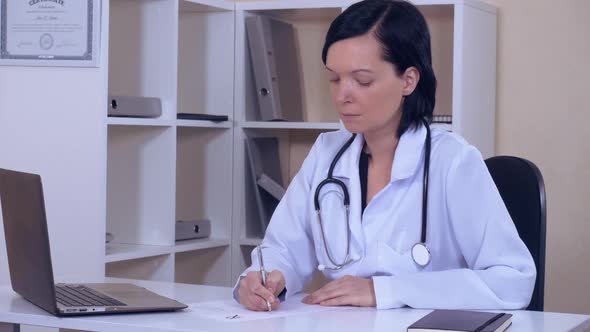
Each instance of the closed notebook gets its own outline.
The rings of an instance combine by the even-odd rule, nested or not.
[[[409,326],[407,332],[425,332],[434,331],[457,332],[501,332],[505,331],[510,327],[512,315],[504,313],[496,313],[456,310],[435,310]]]

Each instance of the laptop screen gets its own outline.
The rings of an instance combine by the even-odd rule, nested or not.
[[[41,179],[39,175],[0,169],[0,196],[8,261],[12,287],[15,291],[29,301],[50,312],[57,312],[56,305],[54,283],[43,194]]]

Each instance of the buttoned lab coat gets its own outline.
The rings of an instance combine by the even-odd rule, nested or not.
[[[400,137],[392,166],[390,183],[372,198],[362,213],[359,171],[359,157],[364,144],[363,136],[359,134],[335,166],[333,176],[346,184],[350,197],[350,252],[355,261],[336,271],[324,270],[324,274],[330,281],[348,275],[373,279],[377,308],[383,309],[407,306],[419,308],[514,309],[525,308],[531,300],[536,274],[534,262],[518,233],[478,150],[459,136],[442,130],[432,129],[431,158],[429,180],[427,234],[426,243],[432,254],[431,264],[423,268],[415,264],[411,256],[411,247],[421,240],[421,222],[425,127],[414,130],[410,129]],[[338,150],[352,136],[348,131],[340,131],[321,134],[313,145],[300,170],[292,181],[272,217],[262,243],[265,271],[280,270],[286,279],[286,298],[301,291],[310,281],[319,264],[334,266],[327,258],[313,200],[317,185],[326,178],[331,163]],[[338,264],[345,259],[347,242],[345,210],[342,205],[342,192],[337,186],[330,184],[322,189],[320,199],[322,218],[328,249]],[[259,269],[257,254],[255,249],[252,253],[252,265],[242,274]],[[237,295],[238,282],[233,292]]]

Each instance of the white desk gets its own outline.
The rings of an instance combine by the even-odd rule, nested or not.
[[[18,331],[18,324],[65,328],[92,331],[126,332],[211,331],[246,331],[251,332],[268,331],[288,331],[347,332],[372,331],[405,332],[408,326],[429,312],[424,310],[401,309],[380,311],[370,308],[352,308],[348,311],[327,311],[263,320],[239,322],[224,322],[196,317],[194,314],[180,312],[166,313],[110,315],[90,316],[75,318],[57,318],[36,307],[13,292],[10,286],[1,286],[0,291],[0,332],[9,331]],[[514,311],[512,331],[558,332],[563,331],[590,332],[590,316],[569,314]],[[138,285],[148,288],[160,294],[174,298],[187,304],[203,301],[210,301],[231,298],[231,288],[143,281],[136,281]]]

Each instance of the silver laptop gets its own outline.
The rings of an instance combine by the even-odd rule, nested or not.
[[[183,309],[186,305],[171,299],[161,296],[136,285],[107,283],[93,284],[55,284],[54,282],[41,177],[39,175],[0,169],[0,194],[9,268],[12,287],[15,291],[29,301],[54,315],[63,316],[114,313],[169,311]]]

